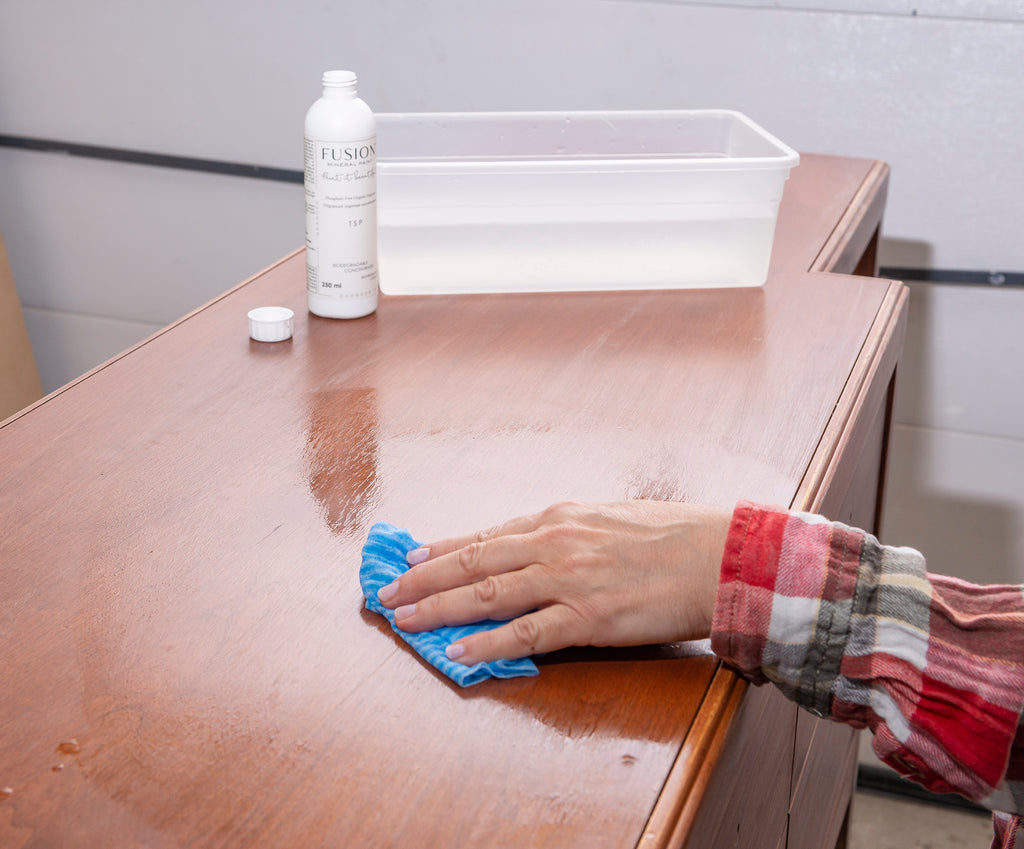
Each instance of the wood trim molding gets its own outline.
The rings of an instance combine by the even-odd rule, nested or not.
[[[693,825],[710,778],[710,774],[724,746],[726,736],[718,730],[727,727],[739,709],[748,685],[732,671],[720,665],[710,686],[694,722],[669,773],[664,787],[653,809],[639,845],[645,849],[668,849],[680,846]]]
[[[849,378],[791,505],[796,510],[827,513],[825,497],[837,488],[845,491],[836,479],[841,458],[858,455],[861,445],[851,443],[866,439],[865,429],[853,426],[857,416],[866,424],[885,401],[888,386],[898,360],[907,321],[908,290],[901,284],[895,282],[888,290],[864,345],[856,366]],[[895,344],[887,344],[888,339],[895,340]]]
[[[854,273],[879,228],[886,202],[890,168],[885,162],[875,161],[871,166],[862,184],[808,270],[812,272],[825,272],[849,274]]]

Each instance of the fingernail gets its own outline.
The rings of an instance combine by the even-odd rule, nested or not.
[[[379,589],[377,594],[380,601],[385,602],[395,596],[398,591],[398,581],[393,581],[393,582]]]
[[[416,610],[416,603],[412,604],[400,606],[395,609],[395,616],[396,620],[406,618],[414,614]]]
[[[425,547],[420,547],[408,552],[406,556],[407,563],[411,566],[417,565],[425,561],[429,556],[429,548]]]
[[[445,652],[448,659],[455,660],[464,655],[465,649],[463,645],[459,643],[453,643],[446,648]]]

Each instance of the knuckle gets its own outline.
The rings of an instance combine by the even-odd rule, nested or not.
[[[484,550],[484,543],[480,541],[469,544],[458,552],[457,562],[462,572],[468,576],[473,577],[480,573]]]
[[[498,580],[493,576],[488,576],[487,578],[474,584],[473,589],[476,600],[482,604],[487,605],[493,604],[497,599],[499,595],[500,587]]]
[[[536,536],[537,541],[542,549],[550,554],[557,554],[561,556],[573,548],[574,544],[581,533],[581,529],[577,522],[570,517],[566,517],[556,522],[548,523],[537,531]]]
[[[501,525],[497,525],[480,531],[475,534],[475,538],[476,542],[481,543],[485,542],[501,534]]]
[[[525,648],[531,653],[535,651],[540,639],[540,633],[536,622],[531,618],[527,616],[518,618],[512,621],[511,626],[512,632],[516,642]]]
[[[586,524],[593,511],[588,505],[579,502],[567,501],[551,506],[546,512],[544,526],[550,530],[563,536],[574,533]]]
[[[579,503],[571,501],[564,501],[552,505],[544,511],[544,517],[547,521],[555,523],[561,523],[577,515],[581,508]]]

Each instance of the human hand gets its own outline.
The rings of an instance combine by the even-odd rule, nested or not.
[[[377,594],[383,605],[395,609],[397,627],[412,633],[489,619],[508,620],[507,624],[463,638],[446,650],[449,658],[467,664],[548,652],[571,646],[628,646],[704,638],[710,634],[719,570],[732,511],[681,503],[635,501],[606,505],[561,504],[477,534],[430,543],[408,554],[411,569]]]

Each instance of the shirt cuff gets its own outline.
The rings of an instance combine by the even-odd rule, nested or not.
[[[857,586],[862,532],[832,524],[816,515],[791,512],[783,508],[740,502],[734,511],[723,556],[712,628],[712,650],[756,685],[771,680],[792,700],[819,716],[830,715],[832,694],[850,633],[850,618]]]
[[[734,512],[724,551],[712,628],[712,650],[754,684],[772,681],[783,693],[810,712],[874,731],[874,750],[888,764],[936,792],[957,792],[992,807],[1017,797],[1024,772],[1019,750],[1012,748],[1024,700],[1023,596],[1021,586],[973,586],[957,579],[926,574],[924,557],[914,549],[883,546],[870,534],[821,517],[741,502]]]

